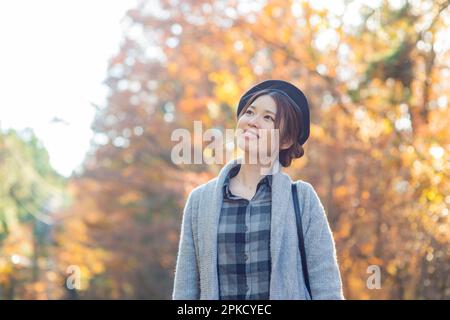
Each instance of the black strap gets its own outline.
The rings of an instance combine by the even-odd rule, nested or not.
[[[292,185],[292,190],[294,205],[295,212],[297,225],[297,230],[299,242],[299,246],[301,257],[302,267],[304,280],[309,294],[312,300],[312,297],[309,280],[309,276],[307,267],[306,254],[304,242],[303,230],[302,226],[301,217],[299,206],[299,203],[297,191],[297,187],[294,182]]]

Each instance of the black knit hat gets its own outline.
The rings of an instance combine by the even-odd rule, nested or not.
[[[298,108],[302,115],[302,122],[301,126],[302,130],[299,135],[298,142],[302,145],[305,143],[309,136],[310,127],[310,123],[309,106],[306,97],[301,90],[292,84],[288,82],[281,80],[266,80],[254,86],[245,93],[240,99],[237,111],[237,115],[238,117],[242,109],[250,98],[256,93],[261,90],[275,91],[285,95],[289,99],[290,99],[294,106]]]

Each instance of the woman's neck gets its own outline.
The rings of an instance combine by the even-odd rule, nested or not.
[[[250,164],[242,163],[239,171],[237,175],[234,177],[239,183],[240,184],[246,188],[250,189],[254,189],[256,187],[259,182],[265,175],[261,166],[257,164]]]
[[[271,164],[252,163],[248,161],[248,157],[244,157],[246,158],[241,158],[241,165],[240,169],[238,173],[234,178],[243,186],[249,189],[254,189],[263,177],[269,174],[276,174],[280,169],[278,158],[274,159]]]

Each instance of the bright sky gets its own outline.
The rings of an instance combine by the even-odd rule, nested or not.
[[[106,96],[106,88],[101,84],[106,76],[108,59],[118,50],[122,35],[121,22],[127,10],[135,6],[136,0],[68,0],[64,1],[50,0],[7,0],[0,2],[0,37],[2,45],[0,56],[0,126],[3,130],[10,128],[20,129],[31,127],[49,152],[52,166],[63,175],[69,176],[74,169],[81,164],[89,148],[92,135],[90,128],[95,112],[90,102],[102,104]],[[63,119],[67,124],[51,121],[55,117]]]

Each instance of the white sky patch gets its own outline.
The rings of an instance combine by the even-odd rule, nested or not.
[[[32,128],[49,152],[51,165],[63,175],[68,176],[81,164],[90,146],[92,132],[90,128],[95,112],[90,102],[103,105],[107,91],[101,82],[106,78],[108,60],[119,48],[120,41],[123,36],[121,22],[127,11],[136,5],[136,0],[97,0],[93,1],[81,0],[62,1],[48,0],[13,0],[0,2],[0,39],[2,39],[2,50],[0,56],[0,127],[3,131],[8,128],[23,129],[27,127]],[[63,122],[52,122],[55,117],[63,120]]]

